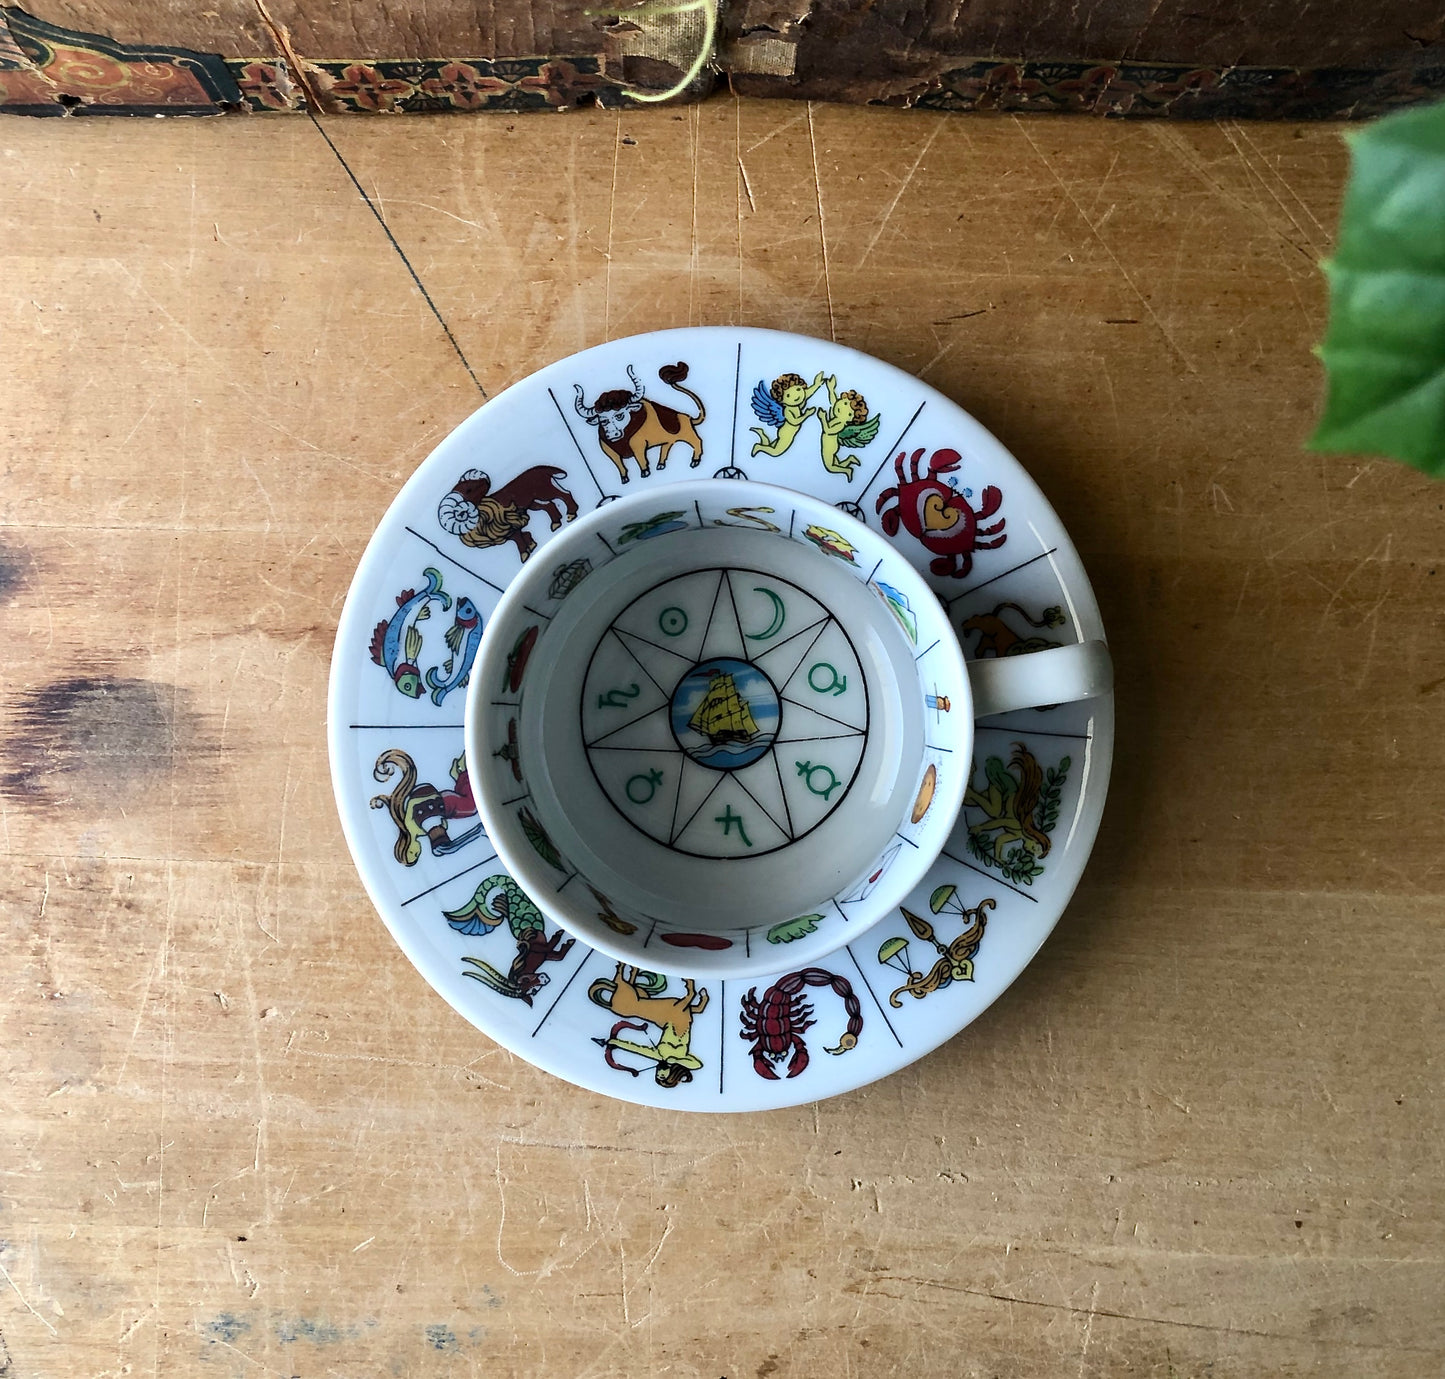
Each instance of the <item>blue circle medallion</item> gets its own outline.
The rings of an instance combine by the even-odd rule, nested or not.
[[[771,747],[779,730],[781,706],[778,692],[767,675],[748,661],[730,657],[718,657],[699,662],[683,676],[672,693],[669,710],[672,733],[692,761],[716,771],[739,770],[759,760]]]

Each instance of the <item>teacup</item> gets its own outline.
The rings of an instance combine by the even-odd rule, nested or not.
[[[954,827],[967,784],[975,715],[1090,697],[1111,683],[1107,648],[1090,643],[967,666],[943,608],[906,559],[885,538],[820,500],[765,484],[717,479],[687,481],[608,503],[567,527],[531,558],[500,599],[485,630],[468,692],[465,742],[478,811],[496,852],[523,890],[560,926],[623,963],[700,975],[753,977],[817,962],[893,910],[925,876]]]

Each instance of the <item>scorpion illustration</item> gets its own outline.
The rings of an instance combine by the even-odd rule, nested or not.
[[[825,1049],[836,1056],[855,1048],[863,1028],[862,1008],[848,980],[819,968],[808,968],[785,975],[767,989],[760,1002],[754,988],[742,997],[740,1038],[752,1041],[751,1053],[756,1074],[769,1080],[778,1080],[776,1065],[791,1054],[785,1077],[792,1079],[807,1069],[810,1059],[802,1034],[815,1025],[812,1006],[803,994],[807,987],[828,986],[841,998],[849,1021],[837,1047]]]
[[[958,469],[962,458],[956,449],[939,449],[930,457],[926,474],[920,469],[923,448],[914,450],[905,469],[905,452],[899,452],[894,463],[899,485],[884,490],[875,503],[886,535],[894,537],[901,525],[935,556],[929,567],[935,575],[962,578],[971,571],[974,551],[998,548],[1006,542],[1005,517],[983,526],[981,522],[995,514],[1003,503],[1002,491],[992,484],[983,488],[979,508],[968,502],[973,492],[954,488],[940,477]]]

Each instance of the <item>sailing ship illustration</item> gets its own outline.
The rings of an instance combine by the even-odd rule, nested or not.
[[[747,745],[763,736],[746,701],[741,695],[731,674],[720,669],[709,671],[709,684],[688,725],[694,731],[707,738],[712,748],[733,744]]]

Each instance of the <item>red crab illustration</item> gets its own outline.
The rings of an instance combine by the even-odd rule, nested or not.
[[[981,505],[975,510],[964,494],[948,485],[938,477],[958,469],[962,457],[953,449],[940,449],[931,456],[926,476],[920,473],[920,459],[924,452],[922,448],[914,450],[906,472],[903,451],[894,459],[899,486],[886,489],[877,500],[876,511],[882,514],[882,528],[891,537],[898,533],[900,524],[937,557],[929,563],[933,574],[961,578],[971,572],[973,551],[997,548],[1006,542],[1004,517],[986,526],[979,523],[999,510],[1004,495],[993,485],[983,488]]]
[[[847,979],[818,968],[808,968],[782,976],[758,1000],[755,987],[742,996],[740,1037],[752,1041],[752,1061],[758,1075],[769,1080],[779,1080],[774,1066],[791,1054],[785,1077],[790,1079],[802,1073],[811,1061],[802,1034],[815,1024],[812,1008],[802,993],[809,986],[829,986],[842,1000],[849,1020],[837,1047],[825,1050],[831,1054],[841,1054],[855,1047],[863,1027],[861,1006]]]

